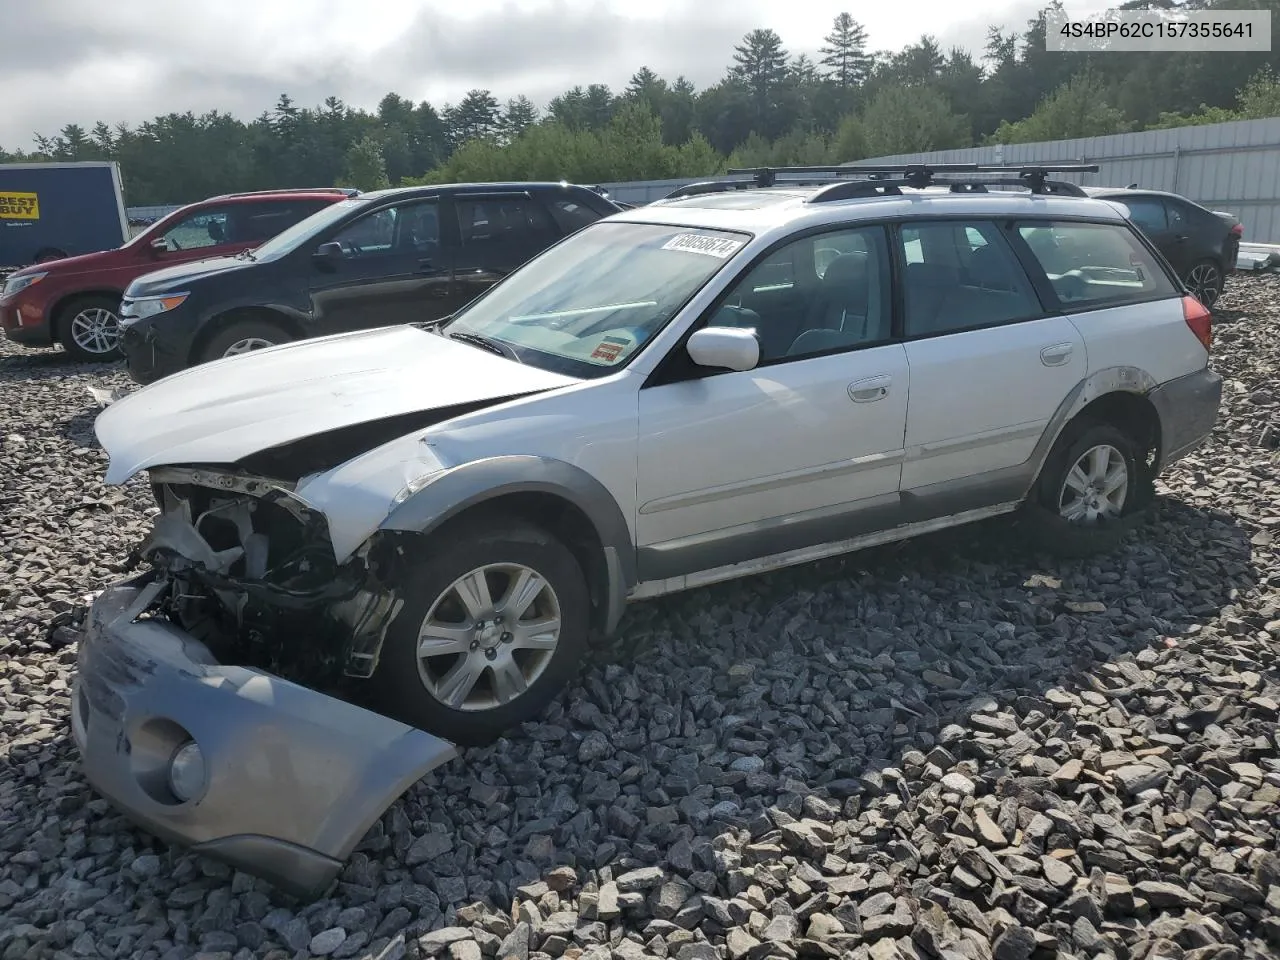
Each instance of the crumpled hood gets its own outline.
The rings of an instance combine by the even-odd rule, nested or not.
[[[541,370],[413,327],[401,326],[312,339],[210,362],[157,381],[112,403],[96,418],[95,433],[110,459],[105,482],[115,485],[152,466],[185,464],[229,464],[258,451],[331,430],[394,416],[552,389],[579,382],[573,378]]]

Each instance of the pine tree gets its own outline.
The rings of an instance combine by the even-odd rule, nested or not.
[[[827,45],[819,49],[823,57],[821,63],[828,68],[828,77],[842,87],[850,87],[862,84],[870,73],[872,58],[866,51],[867,38],[865,28],[846,13],[841,13],[834,19],[832,32],[823,39]]]

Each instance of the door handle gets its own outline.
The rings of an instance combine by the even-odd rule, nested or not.
[[[1064,364],[1069,360],[1073,350],[1073,343],[1067,342],[1044,347],[1040,352],[1041,362],[1046,366],[1056,366]]]
[[[892,379],[890,375],[880,375],[851,383],[848,387],[848,393],[853,402],[860,403],[874,402],[886,396],[891,385]]]

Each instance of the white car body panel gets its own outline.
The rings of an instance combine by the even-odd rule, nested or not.
[[[1066,316],[1048,318],[944,335],[908,342],[905,348],[912,375],[906,430],[907,459],[903,469],[902,488],[906,490],[1025,463],[1059,405],[1086,374],[1087,360],[1084,339]],[[1055,364],[1050,366],[1041,358],[1044,350]]]
[[[907,405],[909,371],[903,346],[895,344],[647,388],[640,391],[637,542],[638,547],[897,492]],[[856,403],[851,395],[856,389],[864,394]]]
[[[462,464],[495,456],[532,455],[570,463],[598,480],[614,497],[634,538],[636,482],[636,394],[638,379],[624,371],[616,376],[571,385],[562,391],[524,397],[447,421],[386,443],[325,472],[303,479],[296,492],[300,499],[326,515],[337,558],[343,560],[379,527],[395,497],[409,485]],[[502,360],[517,371],[524,367]]]
[[[1089,346],[1089,374],[1111,367],[1123,366],[1143,370],[1158,384],[1204,368],[1208,353],[1185,323],[1181,301],[1174,299],[1151,303],[1123,305],[1071,315],[1071,320]]]

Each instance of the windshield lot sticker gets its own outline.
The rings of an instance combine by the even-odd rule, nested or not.
[[[728,258],[743,246],[745,242],[725,238],[695,234],[681,234],[672,238],[663,245],[662,249],[682,251],[707,255],[722,259]]]
[[[607,336],[602,339],[590,356],[596,360],[601,360],[607,363],[615,363],[624,350],[631,345],[631,341],[627,338],[612,336]]]

